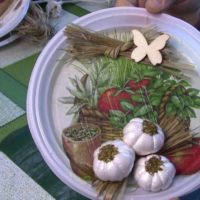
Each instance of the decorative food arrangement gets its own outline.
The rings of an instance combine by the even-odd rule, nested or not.
[[[81,66],[74,65],[78,72],[81,72],[81,76],[69,77],[72,87],[67,88],[69,96],[60,98],[61,102],[71,106],[66,114],[74,116],[74,123],[63,131],[62,138],[64,149],[70,161],[73,171],[79,176],[90,183],[96,190],[99,196],[103,196],[107,200],[112,199],[123,194],[126,187],[139,187],[146,191],[155,192],[165,190],[171,186],[176,175],[188,175],[196,173],[200,170],[200,140],[195,135],[197,130],[190,127],[192,118],[196,118],[196,109],[200,109],[200,101],[199,90],[192,87],[189,78],[183,70],[193,71],[194,67],[170,45],[170,36],[151,28],[136,28],[123,34],[96,33],[85,29],[72,23],[64,30],[68,43],[66,52],[72,65],[74,60],[81,62]],[[128,183],[134,181],[134,186]]]

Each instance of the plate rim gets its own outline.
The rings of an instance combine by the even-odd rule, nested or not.
[[[5,23],[8,24],[5,26],[7,27],[2,30],[1,29],[0,32],[0,38],[6,35],[10,32],[16,28],[23,19],[28,11],[30,5],[30,1],[32,0],[22,0],[22,5],[20,5],[24,7],[23,8],[21,12],[20,12],[18,16],[13,19],[12,20],[11,26],[10,23]],[[0,23],[2,19],[0,17]],[[2,26],[1,28],[2,29]]]
[[[65,181],[60,172],[63,170],[58,170],[58,166],[54,164],[53,159],[53,158],[48,155],[48,149],[45,149],[41,148],[41,145],[44,145],[44,141],[41,141],[41,138],[36,134],[36,130],[40,132],[38,125],[35,121],[33,125],[33,120],[37,121],[36,117],[34,113],[34,108],[31,106],[35,103],[33,100],[34,95],[36,90],[37,90],[37,86],[34,83],[34,81],[38,75],[41,71],[40,67],[40,63],[43,63],[44,55],[47,53],[49,53],[48,50],[56,41],[62,42],[58,40],[63,36],[63,29],[57,33],[54,37],[47,45],[42,52],[38,58],[32,73],[28,89],[27,100],[27,114],[28,124],[33,138],[36,145],[43,157],[45,161],[54,173],[66,184],[74,190],[85,196],[90,198],[94,198],[94,196],[85,192],[85,191],[80,189],[76,184],[74,184],[72,180]],[[94,12],[75,20],[73,23],[78,24],[82,24],[86,23],[88,18],[92,18],[95,14],[95,16],[103,13],[104,14],[111,11],[115,11],[115,12],[128,10],[132,12],[137,12],[142,13],[151,17],[155,18],[155,15],[150,14],[145,11],[144,9],[138,8],[132,8],[123,7],[119,8],[112,8],[104,9]],[[161,14],[160,17],[166,20],[170,18],[170,20],[174,19],[177,24],[178,22],[180,26],[186,26],[187,30],[187,32],[193,33],[193,37],[199,41],[200,43],[200,33],[193,27],[185,22],[181,20],[165,14]],[[183,195],[181,194],[183,193],[179,190],[172,194],[178,196]],[[193,187],[194,189],[194,186],[189,185],[192,187],[187,188],[187,192],[190,192]],[[171,198],[173,197],[169,195],[165,199]],[[153,198],[155,197],[151,197],[149,198]],[[34,120],[33,118],[34,115]]]

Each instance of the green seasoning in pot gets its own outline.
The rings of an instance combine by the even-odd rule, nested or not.
[[[70,126],[70,127],[63,130],[62,139],[64,149],[70,161],[71,166],[73,171],[78,175],[82,177],[89,176],[93,176],[93,172],[92,168],[93,162],[93,154],[96,149],[100,146],[102,142],[102,138],[101,129],[97,126],[92,124],[86,123],[77,123],[77,124]]]

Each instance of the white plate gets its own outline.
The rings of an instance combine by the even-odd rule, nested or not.
[[[0,18],[0,38],[4,36],[13,30],[13,29],[17,27],[17,26],[22,20],[25,16],[28,10],[30,2],[30,0],[16,0],[12,2],[12,3],[2,16]]]
[[[32,74],[28,91],[27,104],[27,109],[28,123],[34,140],[43,157],[53,172],[66,184],[76,191],[89,198],[94,199],[98,199],[95,192],[88,183],[82,180],[72,172],[69,161],[66,156],[63,150],[61,140],[62,129],[70,125],[72,117],[65,114],[67,109],[64,105],[58,102],[58,98],[66,95],[66,87],[69,83],[67,80],[68,77],[76,73],[72,66],[68,66],[61,61],[65,52],[61,50],[67,46],[67,41],[61,29],[48,44],[39,57],[37,61]],[[96,31],[100,31],[115,28],[124,28],[136,26],[142,27],[152,25],[159,27],[159,29],[173,36],[174,46],[195,63],[199,72],[200,70],[200,35],[198,31],[191,26],[180,20],[164,14],[156,16],[147,13],[144,9],[134,8],[111,8],[92,13],[73,22]],[[167,190],[157,193],[149,193],[139,189],[135,191],[128,189],[125,194],[124,200],[161,200],[167,200],[173,197],[181,196],[191,191],[200,186],[200,173],[189,176],[177,176],[172,186]],[[194,87],[199,87],[199,76],[195,76]]]
[[[9,44],[19,38],[20,37],[16,34],[8,33],[10,34],[5,35],[4,37],[0,38],[0,47],[2,47]]]

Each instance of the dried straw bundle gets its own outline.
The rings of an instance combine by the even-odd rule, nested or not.
[[[53,36],[53,29],[50,25],[48,19],[46,15],[42,9],[38,4],[34,4],[32,3],[26,16],[22,22],[15,30],[16,33],[20,36],[29,40],[33,42],[39,43],[42,41],[46,41]]]
[[[70,24],[65,29],[64,33],[67,37],[68,43],[69,44],[66,50],[68,55],[69,55],[70,59],[79,59],[92,58],[96,56],[101,56],[103,55],[111,58],[116,59],[120,56],[127,57],[125,58],[131,59],[131,55],[132,51],[135,47],[132,37],[129,41],[125,42],[115,39],[111,38],[100,33],[94,32],[84,29],[84,28],[74,24]],[[172,47],[168,45],[168,47],[162,50],[163,57],[164,59],[162,65],[158,65],[159,69],[167,72],[179,78],[188,78],[183,75],[177,72],[181,70],[192,70],[195,68],[185,60],[182,62],[182,58]],[[141,29],[141,33],[142,31],[150,43],[155,37],[161,34],[149,27],[145,29]],[[148,59],[144,59],[141,63],[151,65]]]

